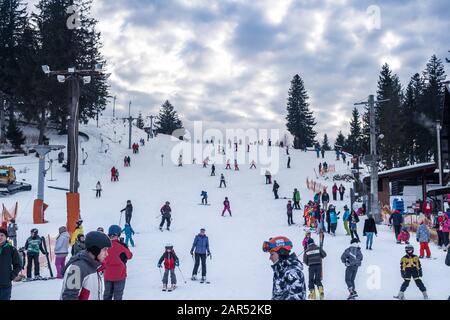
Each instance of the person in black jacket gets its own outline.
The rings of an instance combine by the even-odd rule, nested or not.
[[[12,282],[18,275],[21,269],[21,261],[17,249],[12,246],[7,240],[7,230],[3,229],[0,229],[0,301],[11,300]]]
[[[397,241],[399,233],[400,233],[402,226],[403,221],[403,217],[399,210],[395,210],[391,216],[390,215],[389,222],[392,226],[393,225],[395,233],[395,237],[396,241]]]
[[[276,180],[274,180],[273,191],[275,198],[275,199],[279,199],[278,192],[279,187],[280,187]]]
[[[322,203],[324,210],[327,210],[328,208],[328,204],[330,199],[329,195],[326,190],[327,189],[325,189],[322,194],[321,201],[322,199]]]
[[[310,293],[308,297],[312,300],[316,300],[315,284],[318,288],[319,292],[321,301],[324,297],[324,291],[322,283],[322,259],[326,257],[326,252],[322,248],[317,246],[311,237],[308,241],[308,245],[303,257],[303,261],[309,268],[309,282],[308,286]]]
[[[133,207],[131,203],[131,200],[127,200],[127,204],[125,208],[120,211],[121,212],[125,211],[125,215],[126,223],[131,225],[131,221],[133,209]]]
[[[373,234],[377,235],[377,230],[375,221],[372,215],[370,214],[369,214],[367,219],[365,220],[363,232],[363,236],[367,236],[366,245],[366,250],[372,250],[373,238]]]

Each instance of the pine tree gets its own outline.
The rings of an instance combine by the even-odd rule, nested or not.
[[[183,128],[182,122],[179,119],[178,115],[173,106],[167,99],[161,107],[159,114],[155,123],[157,131],[157,133],[171,135],[175,130]]]
[[[362,145],[362,132],[360,116],[358,109],[355,107],[352,112],[352,118],[350,122],[350,133],[347,139],[345,147],[346,151],[352,154],[358,155],[361,154],[362,150],[361,143]]]
[[[325,151],[329,151],[331,150],[331,146],[330,146],[327,134],[324,134],[323,143],[322,141],[322,146]]]
[[[141,111],[140,113],[139,111],[139,116],[138,116],[136,125],[139,129],[143,129],[145,125],[144,122],[142,115]]]
[[[25,138],[22,131],[17,125],[16,121],[14,117],[13,117],[11,118],[10,118],[6,136],[15,150],[19,150],[21,147],[21,145],[25,143]]]
[[[335,141],[334,147],[335,151],[337,149],[343,149],[346,144],[346,140],[344,135],[343,135],[341,130],[340,130]]]
[[[309,109],[308,96],[303,81],[297,73],[291,82],[291,86],[288,94],[287,111],[288,113],[286,118],[287,122],[286,126],[288,130],[294,137],[294,148],[298,149],[313,145],[316,134],[314,127],[316,124],[313,114]]]

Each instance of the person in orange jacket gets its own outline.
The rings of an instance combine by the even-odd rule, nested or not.
[[[112,246],[108,250],[108,255],[102,263],[101,271],[104,271],[105,289],[103,298],[106,300],[122,300],[127,275],[126,268],[126,264],[128,260],[132,259],[133,255],[126,245],[125,245],[120,237],[122,229],[117,225],[111,225],[108,231],[108,235],[111,241]]]

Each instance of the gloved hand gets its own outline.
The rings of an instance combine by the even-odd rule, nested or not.
[[[175,263],[175,266],[179,267],[177,266],[179,266],[179,262],[177,260]]]
[[[191,256],[193,256],[193,250],[190,251]]]
[[[419,242],[419,238],[416,238],[416,241]]]
[[[158,268],[161,268],[162,266],[159,262],[157,265]]]

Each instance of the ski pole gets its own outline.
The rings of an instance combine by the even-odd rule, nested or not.
[[[121,224],[122,212],[120,212],[119,226]]]
[[[187,283],[183,274],[179,266],[177,266],[181,275],[183,280],[185,284]]]
[[[160,274],[161,282],[163,280],[162,271],[161,272],[161,267],[158,267]]]

